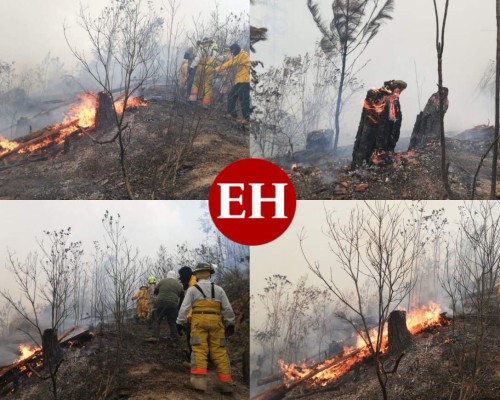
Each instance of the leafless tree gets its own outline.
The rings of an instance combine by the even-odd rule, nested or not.
[[[498,152],[498,141],[500,136],[499,131],[500,133],[500,0],[497,0],[496,3],[497,25],[497,42],[496,65],[495,95],[495,129],[493,155],[492,177],[491,182],[490,199],[496,199],[497,174]]]
[[[120,213],[115,217],[107,211],[102,219],[105,235],[106,251],[105,249],[106,258],[104,266],[104,270],[110,283],[108,296],[109,302],[108,306],[113,316],[115,325],[117,329],[119,338],[122,338],[123,330],[123,325],[130,299],[137,287],[140,278],[143,274],[138,257],[138,251],[131,248],[124,235],[124,231],[125,227],[122,223]]]
[[[297,362],[308,357],[307,352],[312,349],[306,339],[310,336],[314,327],[310,320],[318,317],[313,315],[314,309],[313,304],[318,302],[320,291],[316,288],[306,284],[306,277],[302,277],[294,284],[284,275],[276,274],[266,278],[266,286],[262,293],[258,294],[261,309],[265,310],[265,320],[261,327],[254,330],[254,338],[262,347],[266,360],[269,364],[269,374],[274,373],[280,359],[285,362]]]
[[[378,33],[383,22],[392,19],[392,13],[394,9],[394,0],[381,1],[377,0],[364,1],[358,0],[333,0],[332,4],[333,18],[329,25],[325,24],[321,18],[318,7],[312,0],[308,0],[307,5],[318,28],[322,34],[321,47],[330,59],[340,70],[340,75],[338,83],[335,116],[335,130],[334,151],[336,151],[340,134],[340,116],[342,111],[344,91],[350,86],[358,71],[356,66],[359,58],[372,40]]]
[[[0,294],[29,325],[38,335],[38,339],[33,336],[31,330],[22,330],[36,343],[41,343],[44,334],[44,330],[47,325],[57,341],[57,332],[71,312],[72,308],[72,284],[71,273],[76,268],[80,268],[80,258],[82,254],[81,242],[70,242],[70,229],[44,233],[49,243],[39,242],[41,257],[36,253],[29,254],[23,263],[9,253],[8,268],[13,274],[22,298],[19,302],[5,289]],[[44,359],[44,365],[48,370],[52,385],[51,389],[54,399],[58,399],[57,378],[57,373],[63,357],[54,358],[47,355]],[[41,314],[40,306],[49,311],[49,318],[47,323]]]
[[[445,40],[445,31],[448,13],[449,0],[446,0],[443,19],[440,26],[440,21],[438,8],[436,0],[433,0],[434,4],[436,27],[436,46],[438,66],[438,82],[439,104],[440,128],[441,158],[441,172],[443,184],[448,197],[452,195],[448,177],[448,168],[449,166],[446,159],[446,147],[444,121],[444,106],[445,98],[441,95],[444,93],[443,88],[443,70],[442,66]]]
[[[125,119],[127,113],[126,108],[130,98],[134,93],[141,89],[148,79],[153,77],[159,72],[159,36],[162,30],[163,20],[155,15],[150,2],[148,11],[143,11],[142,0],[120,0],[110,1],[110,5],[104,8],[98,17],[92,17],[82,5],[79,12],[79,25],[90,40],[93,57],[89,57],[84,51],[80,51],[70,43],[67,26],[63,27],[67,43],[72,53],[102,89],[112,102],[117,131],[110,140],[96,141],[101,144],[118,142],[119,146],[120,164],[128,195],[133,200],[134,192],[130,181],[129,168],[126,157],[127,147],[130,140],[131,129]],[[115,92],[116,87],[120,89],[120,103],[124,106],[117,110]]]
[[[316,293],[313,297],[316,301],[311,301],[312,307],[312,311],[311,325],[315,332],[318,345],[318,360],[324,359],[322,353],[324,341],[328,334],[331,327],[331,323],[333,320],[334,302],[331,293],[328,289],[317,289]]]
[[[180,25],[182,21],[177,21],[177,16],[181,2],[178,0],[165,0],[164,5],[167,15],[167,28],[166,59],[165,61],[166,69],[165,73],[167,81],[167,86],[176,76],[177,70],[176,66],[178,49],[177,49]]]
[[[332,211],[325,210],[326,227],[325,234],[330,242],[330,249],[339,268],[346,276],[350,284],[350,288],[341,288],[333,277],[338,275],[331,270],[328,274],[318,262],[310,261],[304,247],[305,233],[300,234],[300,244],[303,255],[310,270],[316,275],[338,300],[345,311],[336,314],[350,324],[359,336],[363,338],[375,361],[377,376],[384,400],[388,398],[387,387],[388,372],[384,369],[381,356],[384,327],[390,312],[403,302],[413,288],[415,282],[411,279],[415,261],[422,250],[421,236],[423,208],[419,205],[405,210],[401,204],[393,205],[382,202],[366,202],[364,207],[358,205],[351,211],[348,221],[337,221]],[[377,322],[372,326],[367,318],[370,314],[370,302]]]
[[[6,302],[1,306],[0,311],[0,333],[1,337],[6,338],[7,338],[10,332],[11,313],[12,313],[13,308],[11,304],[12,303]]]
[[[461,210],[460,230],[456,244],[457,261],[454,273],[456,277],[455,282],[456,288],[462,300],[462,312],[471,316],[472,324],[463,325],[464,343],[455,353],[461,378],[455,386],[459,394],[459,400],[467,400],[473,398],[479,381],[485,374],[485,340],[487,336],[496,335],[495,328],[498,323],[498,306],[496,301],[497,285],[500,275],[500,244],[497,239],[500,232],[500,210],[496,202],[483,201],[465,203]]]

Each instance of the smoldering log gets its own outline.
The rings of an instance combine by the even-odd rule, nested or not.
[[[31,356],[15,362],[7,366],[0,366],[0,395],[10,392],[13,389],[12,384],[19,380],[23,376],[29,373],[30,369],[26,366],[29,364],[37,369],[44,365],[42,361],[44,357],[43,349],[38,349]],[[48,334],[46,341],[50,342],[49,347],[52,346],[56,353],[60,351],[61,347],[71,347],[76,344],[80,344],[91,340],[94,336],[89,330],[76,326],[75,326],[63,334],[56,343],[51,342],[53,340],[53,336]],[[51,336],[52,336],[52,339],[47,339]]]
[[[399,98],[401,93],[407,86],[406,82],[399,80],[384,81],[384,86],[379,89],[372,89],[367,92],[353,150],[352,169],[356,169],[365,162],[370,164],[370,158],[375,151],[380,152],[393,152],[399,139],[402,120],[402,113]]]
[[[412,133],[408,150],[416,149],[425,147],[430,142],[439,140],[440,136],[440,125],[439,102],[439,92],[435,92],[429,99],[423,111],[418,114]],[[443,100],[444,112],[445,114],[449,106],[448,93],[448,88],[443,87]]]
[[[399,355],[409,348],[414,342],[414,338],[407,328],[406,321],[406,311],[400,310],[394,310],[389,314],[388,323],[388,339],[389,355]]]
[[[97,102],[95,118],[95,129],[106,129],[114,125],[115,117],[115,113],[114,113],[112,100],[109,94],[101,91],[97,96]]]

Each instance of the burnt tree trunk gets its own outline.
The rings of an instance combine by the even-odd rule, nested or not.
[[[416,149],[425,147],[428,142],[440,140],[440,125],[439,102],[439,93],[435,92],[429,99],[423,111],[418,114],[412,133],[408,150]],[[448,89],[444,87],[443,90],[444,112],[445,114],[449,106],[448,97]]]
[[[389,313],[388,324],[388,337],[389,355],[399,355],[413,344],[414,340],[412,334],[408,331],[406,323],[406,311],[400,310],[396,310]]]
[[[360,167],[364,162],[369,163],[374,152],[393,152],[399,139],[402,120],[402,114],[399,99],[400,93],[408,86],[404,81],[392,80],[384,83],[383,88],[369,90],[366,96],[353,150],[352,170]]]
[[[111,127],[115,122],[115,114],[113,108],[112,100],[108,93],[104,92],[99,92],[98,94],[96,110],[95,123],[95,129],[106,129]]]
[[[58,343],[57,333],[52,329],[46,329],[42,335],[42,346],[44,365],[52,371],[58,364],[62,358],[62,351]]]

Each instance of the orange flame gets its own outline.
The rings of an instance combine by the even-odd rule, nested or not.
[[[146,101],[133,97],[129,97],[127,101],[127,109],[138,108],[144,107],[147,105]],[[123,112],[123,100],[118,100],[114,102],[115,108],[115,109],[118,114],[122,114]]]
[[[36,351],[40,350],[40,348],[32,347],[28,345],[24,345],[22,344],[18,346],[19,353],[21,354],[19,358],[15,361],[21,361],[32,356]]]
[[[96,95],[92,93],[86,93],[78,95],[78,103],[71,106],[69,110],[65,115],[63,122],[59,125],[61,128],[56,137],[52,136],[34,144],[25,147],[18,152],[20,153],[31,153],[35,151],[49,146],[50,145],[63,143],[66,138],[80,128],[93,128],[95,124],[97,101]],[[127,109],[144,107],[148,104],[143,100],[134,97],[130,97],[127,102]],[[16,148],[19,144],[16,142],[0,141],[0,156],[10,150]],[[118,99],[115,103],[115,108],[118,114],[123,113],[123,101]],[[61,126],[71,124],[63,128]],[[58,125],[54,126],[57,130]],[[8,150],[1,150],[3,148]]]
[[[0,156],[8,152],[9,151],[13,150],[20,145],[16,142],[13,142],[6,139],[0,135]]]
[[[91,93],[85,93],[78,96],[79,102],[71,107],[69,111],[66,114],[63,123],[69,123],[75,120],[78,120],[77,124],[78,126],[86,128],[94,126],[95,120],[95,116],[97,103],[97,99],[95,95]]]
[[[320,364],[314,366],[308,365],[304,362],[297,364],[292,363],[288,364],[281,360],[277,361],[279,366],[284,375],[285,382],[290,383],[303,378],[317,370],[319,372],[313,375],[306,385],[309,388],[319,386],[325,386],[335,381],[339,378],[344,375],[354,366],[370,355],[370,351],[367,345],[369,340],[375,348],[378,335],[377,329],[372,329],[369,334],[369,339],[358,336],[356,345],[352,347],[345,346],[341,355],[332,358]],[[407,328],[413,334],[421,333],[424,329],[441,324],[441,310],[439,305],[430,301],[429,304],[407,314]],[[388,343],[388,336],[386,328],[383,333],[381,344],[382,353],[385,351]],[[321,371],[318,370],[328,367]]]

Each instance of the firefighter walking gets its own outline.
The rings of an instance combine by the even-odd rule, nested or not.
[[[210,281],[211,274],[215,272],[214,268],[208,263],[199,263],[194,270],[198,283],[188,289],[180,309],[176,323],[178,331],[182,333],[190,310],[192,309],[191,336],[190,342],[192,347],[191,362],[191,371],[190,386],[196,390],[207,391],[207,363],[209,354],[216,367],[217,371],[220,390],[225,393],[233,392],[233,384],[230,367],[230,363],[226,348],[226,336],[231,336],[234,332],[235,316],[230,303],[224,290]]]

